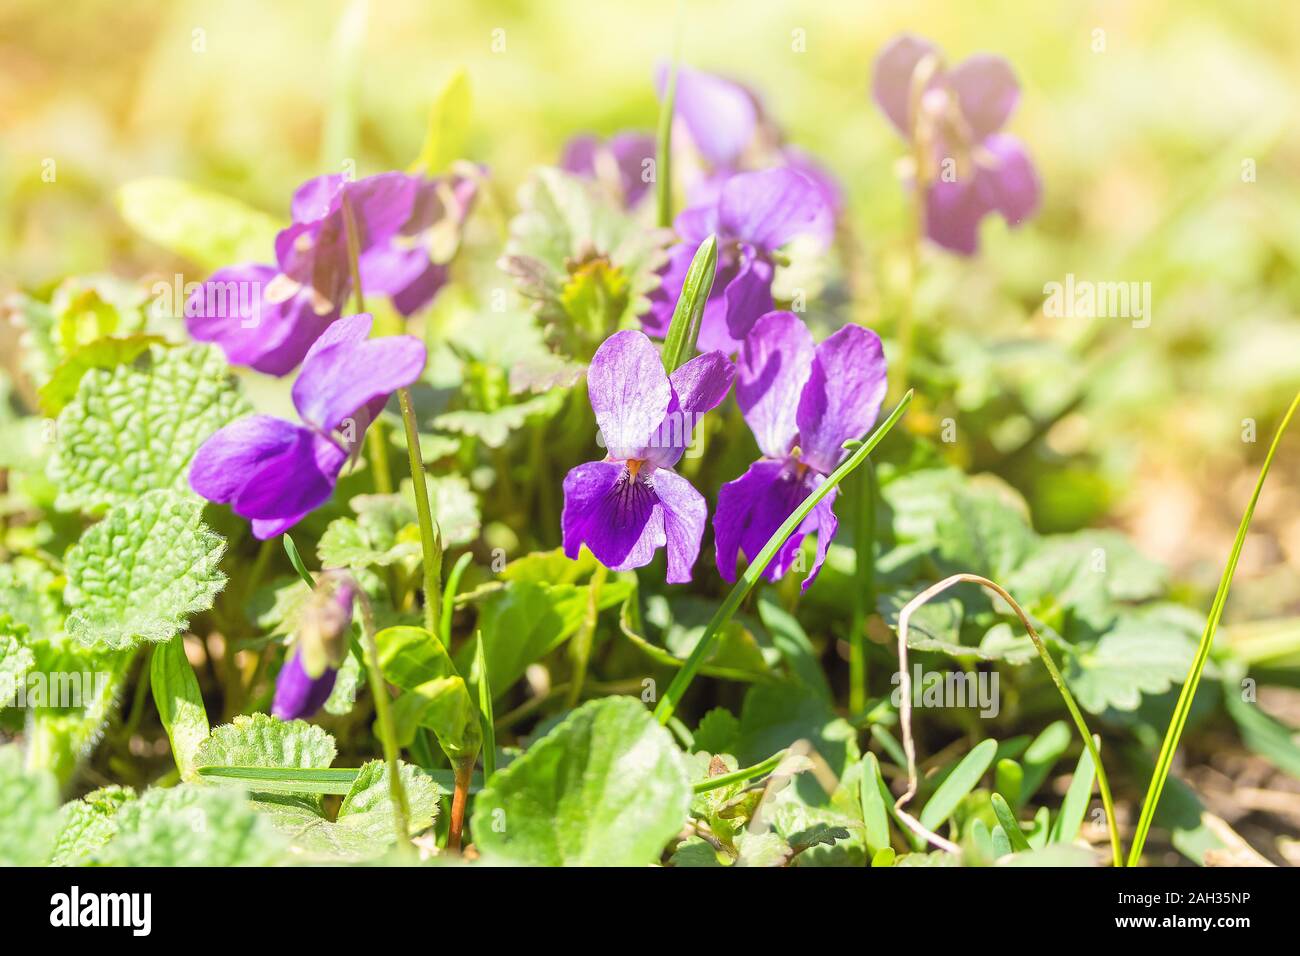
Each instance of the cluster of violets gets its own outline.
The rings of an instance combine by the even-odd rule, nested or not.
[[[679,66],[675,94],[676,141],[689,140],[694,162],[686,166],[688,205],[674,220],[677,238],[640,330],[616,331],[598,349],[588,369],[588,393],[607,455],[572,469],[564,479],[563,546],[571,558],[585,546],[612,571],[642,567],[666,548],[668,583],[689,582],[709,514],[704,496],[676,470],[701,416],[720,405],[732,387],[762,455],[742,475],[720,487],[713,522],[716,566],[725,580],[735,580],[738,557],[754,559],[777,529],[845,458],[844,443],[865,433],[876,421],[886,389],[886,364],[878,335],[852,324],[818,343],[796,314],[776,310],[771,288],[781,249],[799,235],[828,247],[845,204],[834,177],[784,141],[754,90],[722,77]],[[394,391],[415,383],[425,367],[425,346],[409,334],[371,339],[371,315],[341,316],[358,278],[366,295],[386,295],[405,317],[428,305],[447,279],[447,265],[474,200],[479,172],[435,178],[392,172],[357,180],[326,175],[305,182],[293,195],[290,224],[275,239],[276,262],[233,265],[212,275],[186,305],[187,326],[193,338],[218,344],[231,362],[279,377],[298,370],[291,392],[300,422],[253,414],[219,430],[197,452],[189,474],[194,491],[246,518],[260,540],[281,534],[331,497],[340,471]],[[968,255],[977,251],[979,221],[995,210],[1016,226],[1038,207],[1040,184],[1021,142],[1000,131],[1018,101],[1018,85],[1005,60],[977,55],[949,70],[929,42],[905,35],[889,45],[876,60],[871,88],[876,102],[913,149],[908,178],[919,195],[926,235],[942,247]],[[280,717],[308,716],[325,703],[341,660],[338,638],[350,626],[355,583],[327,571],[307,624],[278,679],[274,711]],[[653,180],[654,140],[630,131],[603,141],[587,135],[570,141],[561,166],[602,183],[629,208],[645,202]],[[664,338],[693,256],[710,234],[718,239],[718,264],[697,340],[700,354],[668,374],[651,337]],[[837,528],[832,489],[805,518],[763,573],[773,581],[793,567],[806,535],[817,534],[817,554],[802,587],[815,580]],[[222,294],[233,283],[251,283],[256,296]],[[655,80],[662,96],[669,82],[662,66]]]
[[[707,506],[703,495],[673,469],[685,452],[700,417],[720,404],[735,382],[737,400],[762,454],[743,475],[721,487],[713,520],[716,565],[723,578],[734,582],[739,553],[753,561],[776,530],[825,480],[845,456],[844,442],[861,436],[876,421],[886,388],[886,366],[879,336],[860,326],[845,326],[817,346],[804,323],[794,313],[773,310],[756,319],[734,362],[719,350],[706,351],[667,375],[655,346],[642,331],[618,331],[598,348],[588,372],[589,395],[607,457],[572,468],[564,480],[563,541],[565,553],[575,559],[584,545],[606,566],[618,572],[647,565],[661,547],[666,549],[668,583],[689,582],[706,524]],[[763,572],[770,581],[781,577],[794,564],[805,535],[817,533],[817,556],[802,585],[807,590],[819,571],[837,527],[833,488],[811,511]]]

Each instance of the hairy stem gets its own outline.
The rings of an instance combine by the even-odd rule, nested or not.
[[[389,779],[390,795],[394,811],[394,823],[398,846],[403,847],[409,844],[409,805],[400,773],[399,756],[400,752],[389,698],[379,662],[372,607],[364,591],[358,588],[357,599],[361,610],[362,636],[370,687],[374,702]]]
[[[459,852],[461,848],[464,818],[471,783],[474,760],[470,759],[457,762],[454,768],[454,778],[455,782],[452,802],[447,845],[450,850]]]
[[[440,590],[442,551],[439,533],[434,521],[429,498],[427,481],[420,450],[417,423],[410,390],[403,387],[398,393],[407,440],[409,463],[414,490],[423,557],[424,607],[425,627],[433,635],[441,634],[440,622],[441,598]]]

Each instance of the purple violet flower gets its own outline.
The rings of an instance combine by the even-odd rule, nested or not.
[[[305,719],[318,712],[331,695],[338,673],[335,668],[327,668],[318,676],[314,678],[307,674],[302,664],[300,650],[295,647],[278,674],[271,714],[282,720]]]
[[[711,234],[718,236],[718,261],[715,280],[705,308],[698,343],[700,350],[733,354],[759,317],[773,309],[771,288],[774,271],[774,252],[796,235],[821,230],[827,213],[823,190],[807,176],[787,167],[732,175],[720,188],[716,202],[685,209],[676,219],[675,228],[683,242],[671,249],[660,288],[650,295],[651,309],[641,318],[646,333],[660,338],[666,334],[691,262],[701,242]]]
[[[584,177],[594,179],[619,200],[625,208],[634,207],[649,191],[653,179],[646,179],[646,172],[653,166],[656,149],[654,137],[634,132],[618,133],[602,143],[596,136],[584,135],[576,136],[567,143],[559,165],[565,170]]]
[[[477,195],[479,171],[465,175],[454,173],[444,177],[417,180],[414,203],[408,221],[385,241],[372,244],[360,256],[360,269],[364,293],[388,295],[401,315],[409,317],[426,306],[447,281],[448,265],[459,245],[461,233]]]
[[[190,468],[190,484],[194,491],[212,502],[230,503],[235,513],[250,520],[255,538],[268,539],[291,527],[330,497],[340,470],[394,390],[412,384],[422,372],[426,356],[424,343],[409,335],[368,339],[372,323],[369,313],[338,319],[310,346],[291,392],[303,425],[264,415],[247,416],[217,431],[198,449]]]
[[[573,468],[564,479],[563,544],[566,556],[576,559],[584,543],[601,563],[617,572],[647,565],[659,548],[667,546],[667,582],[688,582],[699,551],[707,514],[705,498],[685,479],[672,470],[689,445],[697,419],[724,400],[735,374],[735,366],[719,351],[697,356],[668,376],[654,345],[642,332],[627,330],[614,333],[597,350],[588,371],[589,397],[608,456]]]
[[[303,609],[293,649],[278,675],[272,709],[273,716],[285,720],[310,717],[322,707],[332,692],[338,672],[348,653],[348,641],[357,589],[355,582],[346,573],[330,571],[321,575],[316,588]]]
[[[875,422],[886,390],[886,365],[879,336],[857,325],[846,325],[815,347],[811,333],[795,314],[778,310],[760,318],[743,345],[737,367],[736,397],[763,455],[739,478],[721,486],[713,522],[717,569],[727,581],[735,581],[738,553],[753,561],[779,526],[811,492],[819,487],[847,453],[841,446],[847,439],[860,437]],[[778,580],[792,565],[806,534],[817,533],[817,556],[802,586],[806,591],[818,574],[838,525],[833,509],[834,488],[811,512],[780,549],[764,573],[768,580]]]
[[[974,55],[949,70],[943,66],[940,51],[929,41],[905,34],[892,41],[876,58],[872,86],[874,99],[901,134],[931,167],[912,171],[912,178],[926,183],[925,210],[927,236],[942,247],[967,256],[977,253],[979,222],[990,212],[998,211],[1011,226],[1017,226],[1037,210],[1042,188],[1023,142],[1000,131],[1019,101],[1019,85],[1007,60],[991,55]]]
[[[410,218],[416,201],[418,179],[399,173],[389,173],[349,182],[340,176],[323,176],[307,181],[293,194],[291,225],[276,235],[276,265],[244,264],[218,270],[190,297],[185,309],[187,326],[193,339],[217,343],[231,362],[278,376],[293,371],[322,332],[337,319],[352,288],[343,205],[345,195],[355,215],[362,254],[394,237]]]

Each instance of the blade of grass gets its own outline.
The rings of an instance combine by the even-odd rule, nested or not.
[[[693,257],[671,320],[662,351],[662,358],[666,370],[670,375],[694,355],[704,312],[715,278],[717,262],[717,238],[712,234],[701,243]]]
[[[927,829],[933,830],[947,820],[957,808],[963,798],[974,789],[992,764],[997,746],[997,741],[987,738],[967,753],[934,793],[922,809],[919,819]]]
[[[1232,581],[1251,521],[1266,478],[1280,443],[1300,403],[1300,393],[1297,393],[1274,435],[1250,499],[1243,515],[1216,593],[1192,666],[1182,688],[1161,748],[1136,827],[1129,857],[1129,866],[1138,863],[1182,734],[1203,671],[1213,643],[1214,635],[1226,604]]]
[[[670,68],[658,118],[656,142],[656,164],[655,169],[657,224],[665,229],[671,226],[673,221],[672,200],[672,168],[671,159],[672,129],[674,116],[678,65],[676,51]],[[677,20],[680,35],[680,3]]]
[[[471,561],[473,556],[471,552],[466,552],[457,559],[448,576],[442,598],[442,606],[440,622],[441,629],[440,636],[443,646],[447,648],[451,648],[451,622],[454,611],[454,600],[459,588],[460,580]]]
[[[913,391],[909,390],[890,414],[854,452],[807,498],[802,502],[770,538],[756,559],[750,564],[711,619],[687,660],[675,676],[656,707],[655,715],[661,725],[667,723],[712,647],[713,641],[730,620],[746,596],[755,586],[780,547],[818,503],[866,460],[869,454],[899,421],[912,399]]]
[[[1066,794],[1051,830],[1049,842],[1072,842],[1077,834],[1084,818],[1091,795],[1095,774],[1095,769],[1090,752],[1085,749],[1081,754]],[[1096,742],[1100,748],[1100,738]]]
[[[1012,850],[1019,852],[1029,851],[1031,848],[1015,816],[1007,802],[1001,794],[995,792],[991,795],[990,800],[995,814],[1010,843]]]
[[[484,781],[490,780],[495,771],[495,730],[492,697],[481,632],[476,633],[475,662],[474,667],[477,683],[477,690],[483,739],[482,752]]]
[[[228,781],[245,785],[248,789],[256,792],[309,793],[347,795],[360,772],[360,768],[281,768],[228,765],[210,765],[196,768],[196,773],[201,777],[216,781]],[[435,769],[426,771],[444,793],[450,794],[454,786],[453,771],[446,769]],[[476,794],[481,790],[482,778],[476,776],[476,783],[471,786],[470,794]]]
[[[287,533],[282,536],[283,546],[292,566],[309,588],[314,590],[316,585],[313,577],[308,570],[292,538]]]
[[[235,781],[248,784],[249,789],[257,792],[302,793],[344,795],[349,792],[360,770],[353,768],[325,768],[321,769],[275,768],[248,766],[204,766],[196,768],[198,776],[211,779]]]
[[[860,785],[860,800],[865,829],[865,843],[869,856],[890,846],[887,803],[881,793],[882,779],[878,761],[874,753],[868,752],[863,756]]]

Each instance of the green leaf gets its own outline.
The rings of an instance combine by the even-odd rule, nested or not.
[[[147,239],[212,271],[236,263],[274,260],[274,239],[281,226],[275,219],[236,200],[191,185],[179,180],[164,178],[146,178],[132,181],[121,187],[116,196],[119,211],[128,224]]]
[[[100,862],[112,866],[266,866],[280,860],[285,842],[268,819],[253,808],[239,791],[209,788],[194,784],[182,784],[172,789],[148,789],[139,799],[126,802],[114,816],[118,830],[99,855]]]
[[[57,866],[86,865],[117,833],[116,814],[124,804],[137,798],[132,788],[113,785],[94,790],[81,799],[64,804],[59,813],[59,832],[50,862]]]
[[[1223,697],[1226,710],[1236,723],[1243,741],[1250,749],[1293,777],[1300,778],[1300,748],[1296,741],[1296,731],[1278,721],[1260,709],[1256,703],[1243,701],[1239,687],[1225,681],[1223,685]]]
[[[190,616],[209,608],[226,581],[218,566],[226,544],[202,522],[202,502],[167,491],[159,491],[113,508],[104,520],[88,529],[67,557],[65,599],[72,610],[66,622],[67,633],[88,645],[109,648],[129,648],[139,641],[164,642],[188,626]]]
[[[6,616],[0,618],[0,709],[6,707],[15,700],[29,670],[33,667],[35,660],[31,649],[25,646],[15,632],[20,626],[12,624],[11,620]]]
[[[493,681],[492,692],[499,698],[508,691],[529,665],[553,651],[576,633],[586,613],[589,587],[570,584],[547,585],[513,580],[487,595],[480,608],[478,625],[482,633],[487,666]],[[623,576],[611,575],[600,590],[598,604],[600,610],[619,604],[631,593],[634,584]],[[458,665],[468,670],[472,649],[467,647]]]
[[[740,746],[741,723],[728,709],[721,707],[715,707],[706,713],[700,722],[694,734],[693,751],[711,754],[734,753]]]
[[[156,335],[137,334],[124,337],[105,336],[74,349],[53,371],[50,378],[39,390],[38,394],[41,411],[46,417],[55,418],[76,394],[80,383],[86,372],[92,369],[111,369],[117,366],[131,363],[153,345],[164,345],[166,340]]]
[[[414,505],[401,495],[357,495],[348,503],[359,518],[338,518],[330,523],[318,542],[317,553],[322,567],[343,568],[386,567],[402,561],[417,562],[422,552]]]
[[[995,860],[1011,853],[1012,849],[1011,843],[1005,829],[1000,825],[995,825],[992,829],[990,835],[992,858]]]
[[[695,355],[704,311],[714,283],[717,264],[717,237],[711,234],[699,246],[688,269],[682,290],[675,307],[662,349],[662,356],[665,369],[670,375]]]
[[[258,806],[289,839],[294,858],[309,863],[356,861],[377,858],[390,850],[395,843],[391,796],[386,765],[381,759],[365,763],[359,770],[333,772],[355,774],[334,820],[330,820],[319,810],[295,801],[263,802]],[[429,774],[403,762],[400,772],[410,811],[409,831],[413,836],[431,826],[437,813],[439,789]]]
[[[1143,694],[1161,694],[1182,681],[1194,658],[1196,649],[1194,640],[1180,627],[1151,617],[1127,614],[1094,645],[1068,657],[1064,671],[1065,679],[1082,707],[1091,713],[1100,713],[1109,708],[1122,711],[1134,711],[1140,705]]]
[[[1050,830],[1050,812],[1047,807],[1043,806],[1035,814],[1032,825],[1026,836],[1027,841],[1032,849],[1041,849],[1046,845]]]
[[[1007,838],[1011,849],[1017,852],[1029,851],[1031,848],[1011,808],[1001,794],[995,792],[989,797],[1000,826]]]
[[[381,670],[388,681],[408,692],[405,698],[413,698],[416,703],[405,705],[403,719],[431,728],[444,752],[453,763],[464,760],[474,761],[482,746],[482,731],[478,707],[465,682],[439,639],[423,628],[407,626],[385,628],[375,636]]]
[[[72,706],[51,707],[52,701],[33,703],[32,686],[28,687],[27,722],[24,729],[28,766],[51,770],[62,785],[66,784],[103,736],[103,728],[113,710],[135,652],[90,648],[62,634],[51,639],[33,642],[30,646],[35,657],[34,671],[48,675],[90,675],[89,688],[83,676],[78,700],[76,684],[72,689]]]
[[[638,866],[654,863],[686,821],[692,793],[685,761],[668,731],[658,725],[644,706],[631,697],[611,697],[585,703],[506,768],[500,769],[475,800],[472,827],[475,843],[484,854],[521,865]]]
[[[553,417],[562,407],[566,389],[555,389],[512,404],[505,405],[492,411],[465,409],[442,413],[433,419],[432,425],[436,428],[476,438],[490,448],[499,448],[504,446],[512,433],[521,429],[527,425]]]
[[[740,682],[771,681],[776,676],[767,665],[752,633],[739,621],[732,620],[723,630],[707,660],[700,667],[700,674]],[[637,602],[637,595],[634,589],[627,596],[620,613],[620,630],[625,637],[655,663],[679,669],[685,665],[688,655],[702,637],[705,628],[703,623],[688,627],[662,615],[659,622],[667,627],[667,638],[674,646],[670,649],[655,643],[642,633],[645,629]],[[660,597],[652,609],[657,606],[664,615],[671,615],[670,604]]]
[[[741,740],[737,755],[743,765],[753,764],[778,751],[787,748],[799,740],[808,740],[838,779],[859,756],[856,730],[845,720],[834,713],[829,702],[801,684],[754,685],[746,693],[741,712]],[[827,796],[813,777],[804,776],[796,785],[805,801],[811,804],[823,803]]]
[[[0,815],[0,866],[40,866],[48,862],[58,831],[58,785],[53,775],[41,770],[29,771],[24,768],[21,748],[15,745],[0,747],[0,805],[4,810]]]
[[[1057,720],[1048,725],[1039,734],[1025,751],[1023,760],[1024,774],[1018,802],[1014,806],[1021,806],[1036,793],[1060,757],[1067,749],[1071,739],[1070,726],[1063,720]]]
[[[865,840],[869,853],[873,855],[890,846],[889,811],[884,795],[883,780],[876,755],[869,752],[863,756],[860,784],[860,797],[861,809],[865,827]]]
[[[195,674],[186,654],[182,637],[178,635],[154,649],[150,665],[150,682],[154,699],[164,728],[168,734],[174,758],[183,780],[193,775],[195,751],[208,738],[210,727],[205,706]]]
[[[325,113],[324,129],[321,137],[319,159],[322,168],[330,168],[357,154],[357,121],[360,81],[363,67],[369,0],[351,0],[344,8],[335,25],[329,48],[329,67],[321,71],[329,77],[330,85]]]
[[[1079,830],[1087,810],[1096,776],[1095,767],[1090,751],[1085,747],[1081,754],[1070,784],[1057,816],[1052,825],[1049,842],[1058,843],[1069,843],[1073,841]],[[1100,750],[1100,737],[1094,737],[1094,742]]]
[[[154,345],[133,364],[87,371],[81,380],[75,397],[58,416],[56,448],[48,473],[60,489],[57,504],[61,510],[93,510],[129,501],[157,488],[188,493],[188,467],[195,452],[215,431],[251,410],[234,385],[221,352],[208,346],[165,349]]]
[[[464,157],[471,110],[471,96],[469,79],[465,69],[457,69],[446,82],[435,98],[430,108],[426,134],[417,158],[408,169],[408,173],[435,176],[444,173],[454,161]]]
[[[797,619],[767,597],[761,597],[758,602],[759,617],[771,635],[773,643],[781,652],[795,677],[821,696],[830,700],[832,695],[816,651]]]
[[[934,830],[951,816],[964,797],[976,787],[991,765],[997,748],[997,741],[987,738],[967,753],[928,800],[919,816],[920,823],[928,829]]]
[[[393,844],[393,823],[386,765],[376,759],[358,769],[328,767],[336,755],[333,738],[318,727],[299,720],[285,722],[264,714],[236,717],[232,724],[216,728],[197,754],[198,774],[205,782],[237,783],[254,791],[256,809],[269,817],[277,830],[288,837],[294,856],[308,862],[367,859],[383,855]],[[402,763],[400,771],[409,801],[411,834],[419,833],[431,824],[436,813],[439,787],[430,776],[416,768]],[[337,817],[331,821],[324,813],[321,794],[344,794]]]
[[[198,748],[193,763],[198,767],[225,765],[272,768],[328,768],[337,755],[334,739],[321,728],[301,720],[284,721],[265,713],[235,716],[232,723],[218,726]]]
[[[282,535],[282,543],[287,556],[296,572],[309,589],[315,589],[316,583],[314,578],[307,569],[299,551],[291,536],[287,533]]]
[[[667,229],[647,229],[592,182],[558,169],[542,168],[519,190],[519,213],[512,219],[502,267],[513,277],[522,296],[533,301],[538,314],[547,325],[548,340],[566,355],[589,357],[601,340],[617,328],[630,326],[634,318],[649,309],[648,295],[660,284],[657,271],[664,262],[671,234]]]
[[[1093,851],[1080,846],[1069,844],[1052,844],[1044,847],[1034,848],[1028,852],[1015,854],[1000,865],[1014,867],[1052,868],[1061,867],[1088,867],[1097,865]]]
[[[481,526],[481,516],[477,497],[472,490],[468,481],[462,475],[451,474],[439,476],[428,476],[427,480],[433,512],[444,547],[454,547],[469,544],[478,538]]]
[[[997,760],[995,771],[995,791],[1006,795],[1008,802],[1015,806],[1020,806],[1022,802],[1021,798],[1024,775],[1021,765],[1014,760],[1007,758]]]

